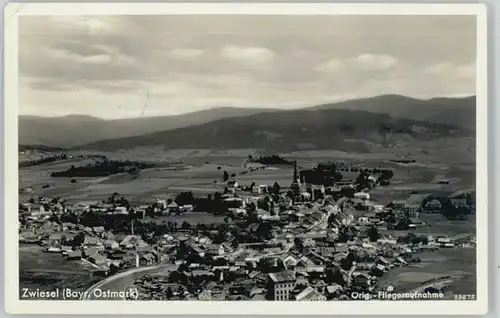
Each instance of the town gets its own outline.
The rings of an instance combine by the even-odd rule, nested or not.
[[[395,199],[385,203],[376,202],[370,192],[390,185],[396,172],[382,167],[367,168],[336,162],[317,163],[313,169],[301,169],[297,160],[286,160],[276,155],[257,159],[249,157],[244,171],[238,174],[219,169],[223,191],[201,196],[190,191],[174,194],[168,199],[152,199],[149,204],[137,204],[118,192],[112,193],[106,200],[68,204],[63,197],[34,197],[19,204],[19,244],[42,246],[44,253],[54,253],[70,262],[85,262],[91,269],[88,274],[101,280],[119,273],[144,269],[144,274],[137,276],[127,288],[136,288],[141,300],[249,300],[304,301],[350,300],[353,293],[374,293],[395,287],[383,280],[395,269],[419,265],[421,254],[446,249],[475,249],[475,235],[458,233],[454,235],[427,235],[425,230],[433,225],[424,221],[424,215],[437,215],[441,218],[459,223],[475,215],[475,190],[463,190],[441,196],[411,192],[406,199]],[[289,184],[243,182],[237,177],[249,171],[269,169],[274,163],[293,167]],[[447,292],[448,275],[418,282],[413,291],[426,292]],[[121,168],[108,173],[136,173],[151,166],[143,165],[136,169]],[[84,170],[72,167],[63,176],[71,178],[81,176]],[[195,217],[202,214],[222,218],[223,222],[213,223]],[[184,215],[192,215],[191,221],[178,222]],[[358,176],[351,180],[344,178],[345,172]],[[106,174],[91,172],[95,176]]]

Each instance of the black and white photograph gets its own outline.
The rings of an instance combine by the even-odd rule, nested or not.
[[[293,4],[193,4],[133,5],[60,4],[51,9],[29,4],[11,12],[16,24],[6,31],[6,58],[14,60],[6,70],[6,107],[10,113],[11,163],[7,176],[6,228],[12,257],[5,257],[12,300],[26,312],[61,310],[84,312],[107,306],[107,313],[124,312],[173,311],[160,304],[172,303],[187,310],[226,310],[256,312],[281,313],[351,309],[345,313],[374,312],[382,302],[393,301],[386,312],[409,311],[402,303],[427,310],[484,312],[487,304],[486,251],[487,216],[485,11],[481,5],[409,6],[390,4],[380,6]]]

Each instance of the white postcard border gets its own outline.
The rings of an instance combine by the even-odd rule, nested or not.
[[[144,314],[236,315],[240,314],[253,315],[360,315],[365,314],[390,315],[418,314],[423,315],[484,315],[488,309],[488,183],[487,160],[487,57],[486,6],[482,4],[378,4],[275,3],[76,3],[11,3],[6,6],[4,13],[5,50],[4,57],[5,76],[4,87],[5,97],[4,128],[5,200],[4,204],[5,284],[5,300],[6,312],[14,314]],[[162,302],[152,301],[145,302],[89,301],[20,301],[18,292],[19,286],[18,241],[17,225],[18,191],[18,33],[18,19],[20,15],[120,15],[124,14],[147,15],[154,14],[227,14],[283,15],[343,15],[347,14],[366,15],[382,14],[431,15],[477,15],[477,21],[477,142],[476,174],[477,182],[477,301],[418,301],[318,302],[249,302],[245,301],[231,302],[175,301]]]

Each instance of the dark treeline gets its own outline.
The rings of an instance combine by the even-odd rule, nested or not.
[[[261,156],[257,158],[253,158],[252,156],[249,156],[250,161],[263,164],[264,165],[291,165],[295,162],[287,160],[282,157],[278,155],[271,155],[269,156]]]
[[[143,169],[154,168],[156,164],[141,162],[125,160],[127,161],[105,160],[105,161],[78,167],[72,166],[68,169],[63,171],[53,172],[51,174],[52,177],[98,177],[107,176],[115,174],[127,172],[130,173],[135,173]]]
[[[64,154],[59,154],[61,155],[56,155],[35,160],[20,162],[19,165],[20,168],[34,166],[43,164],[53,162],[60,160],[66,160],[68,155]]]
[[[175,201],[179,206],[186,205],[191,205],[194,207],[194,211],[210,213],[216,215],[224,215],[228,210],[228,206],[224,202],[222,198],[222,193],[217,192],[213,195],[209,194],[206,198],[194,197],[193,192],[183,192],[176,196]]]
[[[311,169],[309,170],[302,170],[300,173],[300,179],[305,182],[317,185],[333,186],[337,182],[342,180],[344,178],[340,172],[328,170],[323,170]]]
[[[18,149],[20,150],[18,151],[28,151],[32,150],[36,151],[53,152],[59,152],[64,151],[64,148],[50,146],[42,145],[19,145]]]

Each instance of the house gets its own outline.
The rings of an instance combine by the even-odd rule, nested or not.
[[[184,205],[179,208],[181,212],[193,212],[194,210],[194,206],[192,205]]]
[[[110,272],[110,268],[104,264],[100,266],[98,268],[92,272],[92,275],[97,276],[108,276],[108,275]]]
[[[206,270],[196,269],[198,270],[194,270],[191,272],[191,276],[193,279],[202,280],[211,280],[213,279],[215,275],[213,272]]]
[[[409,227],[420,227],[425,225],[425,223],[418,218],[412,217],[410,218],[409,219],[409,223],[410,221]]]
[[[257,185],[259,186],[255,186],[251,188],[252,193],[261,194],[268,193],[268,186],[266,185]]]
[[[295,272],[287,270],[288,271],[284,271],[275,273],[268,273],[268,298],[279,301],[289,300],[291,291],[295,288],[296,277]]]
[[[225,249],[223,245],[221,244],[208,244],[204,246],[205,253],[206,255],[215,256],[221,256],[225,254]]]
[[[451,238],[445,237],[439,237],[436,241],[437,244],[439,245],[443,245],[449,243],[453,242],[452,241]]]
[[[39,243],[40,241],[40,236],[32,232],[25,232],[19,234],[19,241],[22,243]]]
[[[441,213],[442,211],[442,205],[440,201],[436,199],[434,199],[427,201],[424,205],[424,210],[431,213]]]
[[[142,239],[137,235],[128,235],[123,238],[123,239],[119,244],[120,247],[129,249],[133,249],[138,243],[142,241]]]
[[[83,251],[83,255],[84,257],[88,257],[92,256],[96,254],[98,254],[98,249],[93,247],[92,248],[88,247],[90,248],[84,248]]]
[[[117,260],[123,259],[127,254],[128,253],[122,250],[116,249],[109,252],[108,251],[108,256],[110,259]]]
[[[290,253],[288,253],[281,257],[281,259],[283,263],[287,269],[291,269],[295,267],[298,262],[298,258],[294,255]]]
[[[145,266],[150,266],[154,264],[156,260],[156,258],[154,254],[150,253],[143,255],[140,258],[140,265]]]
[[[204,289],[198,296],[198,300],[203,301],[208,301],[212,300],[211,290]]]
[[[105,240],[103,243],[104,247],[107,249],[111,250],[118,249],[120,247],[119,243],[113,240]]]
[[[86,246],[95,246],[102,245],[102,244],[98,238],[87,235],[85,235],[83,245]]]
[[[98,226],[100,227],[93,227],[92,229],[95,234],[101,235],[105,232],[105,228],[102,226]]]
[[[370,194],[365,192],[357,192],[359,193],[355,193],[354,196],[355,199],[368,200],[370,200]]]
[[[327,299],[325,296],[313,287],[309,286],[305,288],[297,294],[294,298],[295,301],[326,301]]]
[[[128,213],[127,207],[121,206],[117,206],[114,211],[114,214],[121,215],[127,215]]]
[[[49,247],[46,249],[45,248],[45,252],[54,253],[60,253],[61,251],[61,249],[59,247],[51,246]]]
[[[354,272],[352,276],[352,284],[356,286],[358,286],[365,289],[370,289],[372,286],[372,276],[365,272]]]
[[[82,251],[80,250],[76,250],[72,251],[68,251],[67,258],[69,260],[80,260],[82,257]]]
[[[391,238],[381,238],[377,240],[377,243],[381,245],[396,245],[397,243],[397,239]]]
[[[407,203],[407,201],[403,200],[394,200],[390,203],[389,203],[388,207],[392,207],[391,208],[403,210],[404,207]]]
[[[381,264],[377,264],[371,271],[371,275],[375,276],[376,277],[381,277],[387,270],[386,266],[385,266]]]
[[[68,253],[68,252],[72,251],[72,247],[67,245],[63,245],[62,247],[61,245],[61,253],[62,251],[63,255],[67,255]]]
[[[101,237],[105,240],[116,240],[116,235],[111,231],[105,231],[107,232],[103,233]]]
[[[335,285],[330,285],[326,287],[327,300],[328,299],[333,299],[340,296],[341,295],[343,291],[343,287],[342,286],[338,284],[333,284]]]
[[[97,254],[95,254],[89,257],[89,261],[97,265],[106,265],[107,263],[107,259],[103,255]]]
[[[167,205],[166,209],[166,213],[172,214],[181,212],[180,211],[180,209],[178,205],[175,201],[173,201]]]
[[[235,180],[229,180],[231,181],[227,181],[227,187],[231,189],[237,189],[239,186],[238,182]]]
[[[78,229],[77,225],[76,225],[72,223],[66,222],[62,222],[62,231],[73,231]]]
[[[49,236],[46,240],[46,245],[51,246],[59,246],[62,244],[63,234],[59,233],[55,233],[50,235]]]

